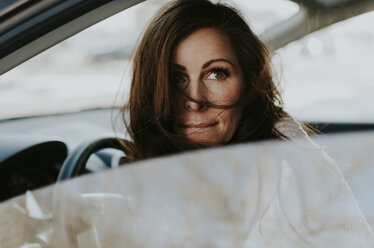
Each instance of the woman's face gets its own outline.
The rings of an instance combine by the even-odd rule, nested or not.
[[[225,144],[232,138],[238,126],[241,116],[241,108],[237,106],[226,109],[222,108],[210,107],[209,105],[199,104],[199,102],[208,102],[214,105],[224,106],[228,106],[236,103],[242,92],[243,88],[243,74],[229,41],[227,37],[215,29],[207,28],[203,28],[193,33],[179,43],[173,53],[173,65],[172,69],[173,75],[173,82],[184,94],[178,94],[176,106],[176,119],[174,123],[174,131],[179,134],[194,142],[203,143],[212,146]],[[183,95],[185,95],[197,101],[193,101]]]

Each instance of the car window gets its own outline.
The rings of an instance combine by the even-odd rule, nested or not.
[[[140,4],[133,8],[130,8],[95,25],[62,42],[29,60],[5,74],[1,76],[0,83],[1,90],[0,102],[1,106],[12,106],[12,108],[2,108],[0,112],[0,118],[9,118],[23,116],[58,113],[62,113],[91,108],[103,108],[113,106],[128,60],[132,48],[136,41],[137,34],[141,30],[135,24],[144,22],[138,13],[140,8],[144,15],[150,15],[146,6]]]
[[[59,113],[63,113],[96,108],[106,108],[123,104],[128,97],[131,65],[131,55],[141,35],[150,19],[155,13],[168,0],[151,0],[139,4],[101,22],[60,43],[17,67],[0,77],[0,106],[9,106],[0,109],[0,119]],[[250,1],[242,0],[233,0],[231,1],[224,1],[238,8],[247,19],[254,30],[259,34],[269,27],[282,20],[286,19],[298,11],[298,5],[285,0],[271,0],[267,1],[255,0]]]
[[[278,50],[274,60],[280,63],[281,69],[280,73],[281,83],[286,110],[300,119],[308,121],[349,122],[374,122],[373,114],[374,102],[372,95],[374,91],[374,71],[372,67],[374,59],[374,30],[371,25],[374,21],[374,11],[346,20],[311,34]]]

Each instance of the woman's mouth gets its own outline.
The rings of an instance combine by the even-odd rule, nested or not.
[[[217,125],[219,123],[217,122],[213,122],[211,123],[195,123],[181,124],[180,126],[183,128],[187,128],[200,129],[212,127]]]

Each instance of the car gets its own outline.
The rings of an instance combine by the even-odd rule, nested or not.
[[[374,35],[369,24],[373,18],[374,2],[370,0],[293,0],[273,1],[270,5],[263,2],[233,1],[249,18],[249,22],[273,54],[274,61],[283,60],[284,78],[279,80],[284,96],[286,110],[297,118],[324,133],[313,138],[337,163],[332,165],[325,155],[301,149],[307,147],[320,151],[317,147],[304,140],[293,144],[273,141],[211,149],[140,162],[119,167],[123,153],[116,137],[127,139],[117,109],[126,101],[129,62],[133,49],[142,30],[151,16],[166,1],[114,0],[58,0],[26,1],[3,1],[0,5],[0,106],[0,201],[1,225],[0,247],[60,247],[147,246],[153,247],[178,246],[244,246],[247,241],[245,233],[258,224],[249,221],[251,216],[258,218],[267,211],[256,204],[256,192],[262,183],[252,175],[265,171],[263,180],[265,191],[274,192],[278,181],[271,176],[278,173],[274,166],[279,157],[303,166],[311,178],[303,178],[311,186],[310,193],[334,191],[333,181],[346,190],[339,196],[350,201],[333,216],[339,219],[354,212],[358,224],[351,222],[352,230],[365,230],[357,236],[347,235],[353,243],[344,243],[348,247],[363,236],[372,237],[369,230],[374,227],[373,204],[368,190],[372,185],[371,153],[374,124],[371,95],[373,74],[370,65]],[[331,180],[318,184],[316,179],[325,177],[319,172],[309,172],[305,158],[316,156],[316,162],[329,168],[340,166],[340,170],[332,169]],[[351,35],[348,31],[359,30],[351,43],[344,41]],[[361,18],[358,24],[349,26],[348,19],[355,20]],[[329,33],[336,29],[341,30],[337,38]],[[355,81],[361,88],[355,88],[347,81]],[[341,239],[342,232],[337,234],[332,239]],[[328,54],[327,58],[321,59],[322,52]],[[90,175],[69,180],[82,174]],[[111,168],[103,173],[91,173]],[[259,163],[264,170],[256,168]],[[341,180],[339,172],[346,178]],[[236,164],[231,170],[229,164]],[[312,36],[316,32],[321,36]]]

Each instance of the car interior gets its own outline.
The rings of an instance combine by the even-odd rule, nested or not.
[[[118,107],[99,107],[68,113],[45,114],[37,115],[0,119],[0,202],[31,190],[55,183],[58,180],[65,180],[83,174],[118,166],[124,153],[120,151],[120,144],[115,137],[126,138],[121,131],[121,118]],[[0,9],[0,75],[5,74],[40,53],[91,26],[117,13],[143,1],[139,0],[82,0],[76,1],[70,0],[64,1],[53,0],[49,1],[11,1]],[[299,10],[297,14],[272,27],[259,36],[268,45],[271,51],[275,50],[316,31],[345,19],[374,10],[374,2],[370,0],[333,1],[325,0],[291,0],[299,5]],[[315,129],[318,135],[369,130],[374,130],[374,122],[356,122],[312,121],[306,120],[305,123]],[[13,108],[10,106],[0,106],[4,108]]]

